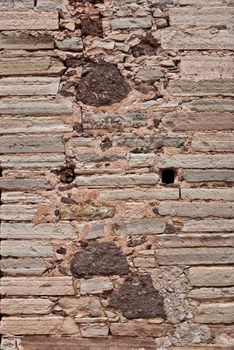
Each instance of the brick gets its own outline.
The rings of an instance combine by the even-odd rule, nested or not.
[[[21,155],[13,155],[9,154],[11,155],[0,155],[0,159],[2,166],[3,169],[8,168],[17,168],[21,169],[28,168],[47,168],[60,167],[65,165],[65,158],[64,154],[33,154],[29,155],[25,153],[23,158]]]
[[[140,18],[134,17],[129,17],[113,19],[110,22],[111,29],[116,30],[121,29],[132,29],[143,28],[147,29],[152,27],[152,17],[150,16],[146,16],[148,17],[138,17]]]
[[[155,153],[141,153],[137,154],[130,154],[129,156],[129,160],[128,162],[129,168],[138,168],[153,167],[155,163],[155,159],[156,159]]]
[[[37,0],[37,4],[36,8],[42,10],[61,9],[64,9],[64,5],[63,0]]]
[[[27,241],[14,241],[8,240],[6,241],[2,241],[1,244],[1,253],[3,257],[42,257],[46,258],[54,256],[53,255],[53,251],[52,246],[42,242],[38,242],[34,241],[33,242]]]
[[[212,300],[213,301],[217,301],[221,299],[223,301],[232,301],[234,297],[234,287],[230,287],[232,288],[200,288],[194,289],[189,293],[189,297],[200,301],[208,301]]]
[[[65,70],[63,63],[59,60],[54,58],[48,57],[0,57],[0,76],[24,75],[61,75]]]
[[[210,80],[214,80],[218,79],[223,80],[233,79],[234,69],[234,59],[231,57],[221,57],[223,58],[212,56],[207,57],[201,56],[187,56],[182,58],[181,59],[180,66],[180,70],[181,76],[183,80],[193,80],[197,81]]]
[[[37,258],[33,257],[35,258],[16,258],[18,259],[10,258],[6,259],[2,258],[1,261],[1,270],[4,274],[4,276],[9,276],[7,275],[13,276],[28,275],[26,276],[37,275],[42,275],[46,270],[46,266],[44,260],[41,258]]]
[[[188,277],[190,282],[192,286],[197,287],[222,287],[233,286],[234,284],[234,270],[232,266],[217,266],[213,267],[191,267],[189,270]]]
[[[159,204],[159,208],[158,210],[160,215],[178,216],[187,217],[192,217],[199,218],[213,216],[227,218],[234,218],[234,203],[225,203],[219,202],[221,203],[213,202],[183,202],[169,201],[167,202],[163,202]]]
[[[196,28],[196,30],[192,33],[187,33],[183,30],[178,28],[167,28],[162,31],[161,41],[161,45],[164,50],[170,49],[173,50],[234,50],[234,34],[226,30],[222,30],[215,33],[210,33],[210,31],[203,29]]]
[[[72,127],[68,124],[66,124],[62,119],[46,116],[48,117],[39,117],[35,118],[31,117],[19,117],[21,118],[13,117],[2,117],[0,120],[0,128],[3,133],[7,134],[24,133],[27,129],[27,134],[44,133],[59,133],[68,132],[72,131]],[[40,113],[43,113],[43,110],[41,109]],[[26,109],[24,113],[27,113]]]
[[[62,332],[64,317],[54,316],[40,317],[36,317],[29,317],[25,318],[17,317],[3,317],[1,324],[1,330],[2,334],[15,335],[21,335],[48,334],[54,334]]]
[[[7,11],[18,10],[33,9],[34,5],[34,0],[0,0],[0,11],[4,11],[3,10]]]
[[[209,151],[226,152],[231,151],[229,152],[234,152],[234,134],[230,133],[211,133],[207,134],[203,133],[195,133],[193,137],[191,147],[195,150],[205,152]]]
[[[41,299],[37,298],[39,299],[2,299],[1,302],[1,310],[2,314],[7,315],[16,315],[39,314],[46,315],[44,314],[49,314],[54,304],[50,300],[46,299]]]
[[[234,264],[234,249],[227,247],[217,248],[197,247],[195,248],[173,248],[157,249],[156,254],[156,261],[160,265],[190,265],[188,266],[194,265],[198,265],[202,264],[206,265],[223,264]]]
[[[81,315],[87,317],[91,314],[91,313],[96,314],[103,316],[104,315],[100,301],[96,297],[92,296],[88,297],[79,296],[77,299],[77,297],[71,298],[73,297],[66,297],[59,299],[58,303],[61,307],[68,315],[73,316]]]
[[[197,313],[195,316],[195,322],[202,323],[222,323],[226,324],[234,322],[234,303],[228,302],[226,303],[203,303],[198,306]]]
[[[39,239],[37,240],[44,239],[48,240],[51,239],[69,239],[69,240],[78,238],[72,225],[68,222],[61,222],[57,224],[47,223],[43,223],[35,225],[32,223],[13,223],[1,222],[1,232],[2,238],[10,239]]]
[[[72,113],[72,102],[68,100],[56,100],[42,99],[38,100],[26,98],[18,99],[9,99],[5,98],[1,99],[0,106],[0,113],[10,115],[46,115],[50,114],[55,115],[68,115]]]
[[[5,204],[0,207],[0,220],[4,220],[9,221],[7,220],[18,221],[31,221],[35,215],[36,213],[36,205],[29,205],[11,204],[9,205]]]
[[[80,284],[80,291],[81,295],[92,294],[101,294],[105,292],[110,291],[113,289],[113,285],[112,283],[108,277],[96,277],[98,278],[93,278],[85,280],[86,279],[81,279]]]
[[[203,246],[210,247],[234,247],[234,234],[213,234],[215,233],[207,234],[195,234],[190,233],[188,234],[184,234],[174,235],[172,234],[159,236],[157,241],[160,248],[169,248],[190,247],[205,247]]]
[[[169,114],[163,117],[162,120],[163,125],[172,129],[173,130],[187,130],[191,131],[210,130],[226,130],[231,131],[234,127],[234,119],[231,113],[204,112],[196,113],[192,112],[188,113],[183,112],[173,116]]]
[[[136,77],[136,78],[141,80],[142,81],[150,83],[154,83],[154,82],[159,80],[164,77],[164,75],[163,71],[158,68],[154,68],[144,67],[146,68],[142,68],[137,72]]]
[[[110,338],[108,339],[103,338],[89,339],[82,338],[78,339],[61,337],[59,338],[37,337],[24,337],[22,340],[22,345],[25,350],[36,350],[40,347],[40,350],[56,350],[59,348],[73,350],[77,349],[82,350],[124,350],[128,349],[133,350],[139,350],[139,348],[146,350],[155,350],[155,341],[152,339],[146,338],[124,337],[120,337],[117,339]]]
[[[213,200],[234,201],[234,189],[230,188],[223,188],[211,189],[197,188],[193,188],[191,189],[181,189],[181,198],[187,200],[187,199],[194,200],[198,199],[203,200]]]
[[[81,333],[82,337],[90,338],[103,337],[107,337],[109,332],[109,328],[108,325],[101,323],[97,324],[95,324],[89,325],[90,324],[85,325],[81,325],[80,328]]]
[[[136,336],[136,334],[140,334],[141,336],[150,337],[155,337],[166,336],[169,332],[173,330],[173,326],[165,324],[152,324],[148,323],[143,320],[139,320],[135,321],[130,321],[123,323],[111,323],[110,327],[111,333],[112,335],[117,336],[123,336],[127,337]]]
[[[200,6],[203,6],[204,5],[204,1],[202,0],[179,0],[179,4],[182,5]],[[209,5],[207,6],[216,5],[223,5],[225,4],[225,0],[209,0],[207,1],[206,2],[206,6]]]
[[[66,220],[85,221],[100,220],[113,217],[116,210],[112,207],[106,207],[102,206],[98,207],[93,205],[86,204],[88,205],[62,205],[60,209],[61,217],[62,220]]]
[[[5,294],[9,296],[49,296],[57,296],[74,295],[74,292],[72,282],[72,277],[44,277],[38,278],[30,277],[3,277],[1,280],[1,293]]]
[[[234,80],[210,80],[194,82],[195,81],[177,80],[173,80],[169,82],[168,91],[172,96],[229,96],[234,96]]]
[[[212,169],[208,170],[185,170],[184,173],[184,179],[188,182],[203,182],[216,181],[233,182],[234,180],[234,175],[233,170],[221,170]]]
[[[115,235],[153,235],[164,232],[166,228],[166,224],[164,219],[160,218],[156,218],[156,219],[152,218],[154,219],[148,219],[134,220],[127,222],[125,221],[114,224],[114,231]]]
[[[41,195],[35,193],[19,192],[3,192],[1,196],[1,200],[2,204],[20,203],[21,204],[32,204],[45,202],[49,202],[48,198],[45,197]],[[1,181],[0,183],[0,188],[1,186]]]
[[[1,21],[0,26],[0,31],[7,30],[58,30],[58,11],[48,11],[42,12],[30,11],[22,12],[24,11],[19,12],[13,11],[15,12],[0,12]]]
[[[207,220],[190,220],[184,223],[184,225],[182,229],[183,232],[232,232],[233,230],[234,224],[234,220],[230,219],[231,220],[226,219],[214,220],[205,219]]]
[[[53,49],[54,47],[54,40],[52,36],[48,34],[38,34],[37,36],[30,34],[20,33],[20,34],[13,32],[4,32],[0,33],[0,49],[15,50],[32,50]]]
[[[232,154],[218,155],[220,154],[210,155],[196,155],[178,155],[167,157],[162,158],[158,163],[158,167],[165,168],[171,167],[178,168],[183,168],[188,169],[186,168],[199,169],[220,169],[224,168],[228,169],[228,168],[232,169],[234,162],[234,155]]]
[[[0,78],[0,96],[8,96],[12,95],[14,96],[25,95],[29,96],[42,95],[56,95],[58,91],[60,79],[56,77],[9,77],[5,78]]]
[[[196,99],[186,104],[192,111],[200,112],[204,111],[211,112],[234,112],[234,100],[232,99]]]
[[[228,10],[224,7],[217,7],[213,6],[211,7],[207,7],[197,8],[195,12],[193,8],[189,7],[179,8],[171,8],[169,11],[170,25],[173,26],[182,26],[180,25],[189,26],[199,25],[208,26],[218,25],[231,26],[234,18],[234,9],[230,8]]]
[[[147,124],[147,120],[145,112],[137,111],[139,112],[129,112],[121,116],[108,113],[102,113],[102,112],[90,114],[84,114],[83,118],[83,122],[84,128],[91,129],[106,129],[111,130],[114,128],[120,128],[127,127],[136,128],[142,126],[146,126]]]
[[[151,149],[160,148],[164,146],[180,147],[183,145],[186,140],[186,134],[169,132],[169,133],[162,132],[157,134],[151,135],[145,135],[141,137],[136,136],[131,133],[122,133],[119,135],[115,135],[113,138],[113,146],[116,147],[122,146],[144,148]]]
[[[0,136],[0,149],[1,147],[0,153],[16,154],[29,153],[64,153],[64,147],[61,136],[54,136],[50,135],[50,136],[45,135],[41,136],[37,136]]]
[[[46,179],[41,178],[29,179],[23,179],[11,178],[13,179],[7,178],[0,178],[0,189],[6,191],[15,191],[34,190],[38,189],[43,190],[51,189],[51,187]],[[8,194],[3,194],[3,197],[7,195]]]
[[[145,186],[157,184],[159,180],[159,176],[155,174],[147,174],[141,175],[135,174],[132,174],[128,175],[114,175],[92,176],[80,176],[76,178],[76,186],[79,187],[97,188],[106,187],[133,187],[138,185],[142,185]]]
[[[175,199],[179,199],[179,189],[169,189],[164,188],[166,189],[161,188],[163,189],[151,189],[143,191],[144,190],[130,190],[126,191],[124,190],[105,190],[100,192],[99,197],[102,200],[108,201],[123,200],[158,200]]]

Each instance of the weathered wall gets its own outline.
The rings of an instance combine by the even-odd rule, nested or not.
[[[234,12],[233,0],[82,0],[0,0],[0,128],[1,204],[0,211],[2,248],[1,311],[2,350],[131,350],[169,350],[232,350],[234,346],[234,192],[232,185],[234,180],[233,96],[234,92],[233,32]]]

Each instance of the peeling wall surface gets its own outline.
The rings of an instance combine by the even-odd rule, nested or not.
[[[234,0],[0,0],[0,161],[1,299],[1,350],[234,350],[234,108]]]

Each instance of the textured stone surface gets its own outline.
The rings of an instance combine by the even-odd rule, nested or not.
[[[81,295],[92,294],[101,294],[105,292],[110,291],[113,289],[113,285],[109,278],[107,277],[98,277],[94,278],[85,280],[83,278],[80,283],[80,291]]]
[[[42,12],[29,11],[25,12],[19,12],[13,11],[15,12],[0,12],[1,19],[0,30],[54,30],[58,29],[58,11]]]
[[[53,302],[47,299],[3,299],[1,302],[1,310],[2,314],[6,315],[25,314],[49,314],[53,306]]]
[[[5,277],[6,276],[21,276],[39,275],[43,274],[46,270],[46,266],[43,258],[27,258],[23,257],[25,258],[6,258],[8,259],[2,258],[1,261],[1,270]]]
[[[14,136],[2,136],[0,140],[0,146],[1,148],[0,153],[4,153],[8,154],[13,153],[13,154],[20,153],[64,153],[64,148],[61,137],[52,136],[27,136],[29,137],[21,136],[16,137]]]
[[[159,180],[159,178],[157,174],[149,174],[141,175],[135,174],[133,175],[110,175],[83,177],[85,176],[80,176],[76,178],[76,185],[79,186],[84,186],[89,188],[102,187],[133,187],[137,185],[149,186],[150,185],[156,184]]]
[[[72,350],[77,348],[77,345],[80,349],[99,350],[122,350],[126,349],[137,350],[142,347],[145,350],[155,350],[155,344],[154,340],[145,338],[139,339],[131,337],[127,338],[120,338],[117,340],[113,338],[105,339],[90,339],[58,338],[60,339],[52,338],[43,338],[45,337],[33,338],[27,337],[22,340],[22,344],[25,350],[36,350],[39,345],[41,350],[47,350],[49,345],[50,350],[58,350],[58,346],[62,346],[64,349],[67,348]]]
[[[12,223],[2,222],[1,227],[1,232],[2,238],[15,239],[71,239],[75,239],[77,236],[74,229],[69,223],[65,222],[55,225],[51,223],[44,223],[35,225],[31,223]]]
[[[101,276],[120,275],[124,275],[128,274],[129,270],[128,264],[126,258],[123,254],[120,248],[113,243],[109,243],[97,243],[89,244],[89,246],[77,252],[72,259],[71,264],[71,271],[74,277],[80,278],[81,277]]]
[[[146,318],[165,317],[165,313],[164,309],[163,300],[159,293],[153,286],[151,278],[149,275],[141,277],[131,277],[125,280],[123,284],[118,291],[113,292],[110,299],[109,304],[110,306],[121,310],[126,318],[131,319],[142,318]]]
[[[157,219],[149,219],[133,220],[129,222],[121,222],[114,224],[114,230],[115,234],[122,235],[153,235],[158,233],[162,233],[164,232],[166,228],[166,224],[164,220],[165,219],[158,218],[160,219],[155,218]]]
[[[163,49],[191,50],[197,50],[208,49],[213,50],[217,49],[218,50],[222,49],[233,50],[234,46],[233,41],[233,33],[224,30],[213,33],[207,30],[201,29],[200,28],[191,34],[181,29],[177,28],[166,28],[162,34],[161,43]]]
[[[12,77],[5,78],[0,78],[0,96],[20,95],[25,96],[25,95],[29,96],[46,95],[56,95],[58,91],[59,87],[59,78],[55,77],[16,77],[18,78]]]
[[[95,64],[92,68],[90,72],[82,78],[77,88],[77,100],[82,102],[88,105],[97,106],[108,105],[119,102],[128,95],[129,89],[127,84],[119,71],[117,66],[103,61]]]
[[[68,100],[52,100],[44,99],[38,100],[26,98],[10,100],[6,98],[1,100],[0,105],[0,111],[2,114],[19,115],[59,115],[68,115],[72,113],[72,103]]]
[[[229,113],[222,113],[222,117],[220,119],[220,113],[210,112],[201,112],[199,113],[180,113],[174,116],[170,115],[167,115],[162,118],[162,123],[167,126],[173,129],[171,130],[188,130],[192,131],[209,130],[232,130],[234,127],[234,123],[233,116]]]
[[[156,258],[160,266],[161,265],[176,265],[174,264],[183,265],[198,265],[203,264],[207,265],[220,264],[234,264],[234,252],[233,248],[225,247],[219,248],[205,248],[201,247],[196,249],[190,248],[178,248],[158,249],[156,253]]]
[[[189,270],[189,275],[188,275],[190,282],[193,286],[200,287],[204,286],[205,287],[211,287],[232,286],[234,283],[234,271],[232,266],[225,266],[223,267],[217,266],[215,267],[191,267]]]
[[[189,217],[206,217],[210,216],[228,218],[233,218],[234,210],[233,203],[223,203],[211,202],[207,203],[201,202],[179,202],[181,203],[175,202],[164,202],[159,205],[159,215],[165,215]]]
[[[53,251],[52,246],[45,243],[38,242],[34,241],[35,242],[24,241],[6,240],[8,241],[3,241],[1,244],[1,252],[2,256],[7,257],[44,257],[44,258],[53,256]]]
[[[195,318],[196,321],[200,323],[233,323],[234,319],[234,304],[232,303],[223,303],[219,304],[213,303],[206,303],[208,304],[203,304],[199,305]]]
[[[35,35],[23,33],[19,34],[14,32],[3,32],[1,33],[0,34],[0,48],[3,49],[17,50],[22,49],[27,50],[25,49],[31,50],[52,49],[54,48],[54,43],[52,35],[46,34]],[[29,93],[30,95],[30,91],[28,88]]]
[[[27,296],[52,295],[56,296],[65,295],[73,295],[74,293],[72,283],[72,279],[69,277],[53,277],[31,278],[26,278],[22,277],[18,278],[9,277],[3,277],[1,280],[1,293],[8,295],[19,296]]]
[[[113,207],[100,207],[89,205],[84,206],[80,206],[66,205],[65,204],[61,206],[61,219],[64,220],[72,220],[85,221],[89,221],[97,219],[103,219],[113,217],[115,211]]]

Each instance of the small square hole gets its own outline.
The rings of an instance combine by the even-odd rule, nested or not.
[[[175,180],[175,176],[176,174],[174,169],[170,168],[165,168],[167,169],[163,169],[161,173],[161,177],[163,185],[164,184],[173,184]]]

